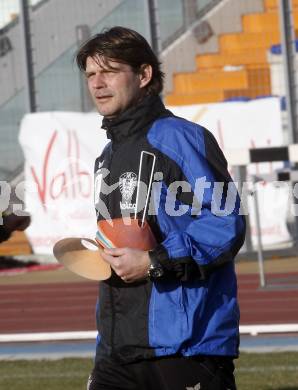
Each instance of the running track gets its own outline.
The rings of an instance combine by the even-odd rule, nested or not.
[[[58,283],[23,285],[12,285],[0,286],[0,333],[19,333],[42,332],[72,331],[95,330],[95,308],[97,293],[97,283],[91,282],[80,282],[78,283]],[[268,287],[264,289],[259,288],[258,275],[252,274],[239,275],[239,297],[241,312],[241,325],[291,323],[298,323],[298,272],[289,274],[272,274],[267,277]]]

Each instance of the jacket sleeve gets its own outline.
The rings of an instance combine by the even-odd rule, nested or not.
[[[156,145],[168,159],[168,169],[165,179],[168,192],[173,181],[178,180],[186,182],[189,188],[185,191],[176,192],[176,206],[184,206],[187,211],[180,218],[169,215],[165,218],[175,218],[177,228],[169,229],[162,243],[155,248],[151,255],[156,257],[168,270],[176,270],[180,276],[187,279],[188,267],[193,271],[194,264],[202,279],[219,266],[227,262],[232,261],[243,244],[245,235],[245,221],[243,216],[239,215],[240,205],[240,199],[235,186],[228,172],[226,159],[212,134],[202,127],[193,124],[183,131],[174,131],[167,139],[167,144],[159,144],[156,140]]]

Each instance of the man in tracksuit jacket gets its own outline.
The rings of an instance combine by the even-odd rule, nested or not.
[[[119,219],[124,216],[143,218],[149,225],[158,244],[149,251],[132,248],[119,248],[105,249],[103,257],[112,267],[112,278],[99,283],[99,298],[97,308],[98,341],[94,368],[88,382],[88,390],[113,389],[152,389],[156,390],[195,389],[236,389],[233,372],[233,359],[238,356],[239,336],[239,315],[234,259],[244,241],[245,224],[240,212],[240,201],[227,169],[227,162],[215,139],[209,131],[196,124],[175,116],[165,108],[159,97],[163,83],[163,75],[158,61],[145,39],[133,30],[121,27],[115,27],[92,38],[81,47],[77,55],[78,66],[85,73],[90,94],[99,113],[104,116],[102,127],[106,130],[110,142],[95,162],[95,202],[98,221]]]

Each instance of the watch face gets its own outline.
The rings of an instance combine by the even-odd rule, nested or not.
[[[150,277],[154,278],[158,278],[162,276],[164,273],[163,268],[160,266],[156,266],[158,267],[150,268],[149,272],[150,276]]]

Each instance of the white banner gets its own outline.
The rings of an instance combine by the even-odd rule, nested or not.
[[[96,230],[96,219],[93,198],[93,174],[94,160],[101,152],[107,142],[106,132],[101,129],[101,117],[95,113],[84,114],[69,112],[47,112],[25,115],[21,125],[20,140],[25,156],[25,174],[26,186],[25,199],[26,209],[32,214],[32,223],[26,231],[35,253],[52,253],[52,248],[55,242],[62,238],[71,236],[94,237]],[[34,187],[38,190],[33,192]]]
[[[100,154],[107,142],[105,131],[101,129],[101,118],[98,113],[46,112],[25,115],[21,125],[20,140],[25,156],[25,166],[26,192],[25,197],[26,209],[32,214],[32,222],[27,233],[35,253],[51,253],[53,245],[59,239],[72,236],[94,237],[96,230],[96,221],[93,200],[93,167],[95,158]],[[227,148],[246,148],[270,146],[278,146],[282,144],[282,129],[279,102],[278,98],[268,98],[245,103],[228,103],[174,107],[169,107],[175,114],[203,125],[214,134],[223,150]],[[289,236],[285,225],[287,209],[287,202],[283,202],[275,211],[276,199],[276,191],[284,191],[284,189],[271,191],[271,184],[266,184],[267,193],[265,203],[267,209],[274,209],[274,215],[261,208],[261,218],[264,244],[272,244],[288,240]],[[272,172],[272,164],[262,164],[262,173]],[[262,198],[265,192],[261,190],[258,197]],[[252,173],[260,168],[252,167]],[[252,214],[252,230],[255,231]],[[287,196],[283,193],[283,199]]]

